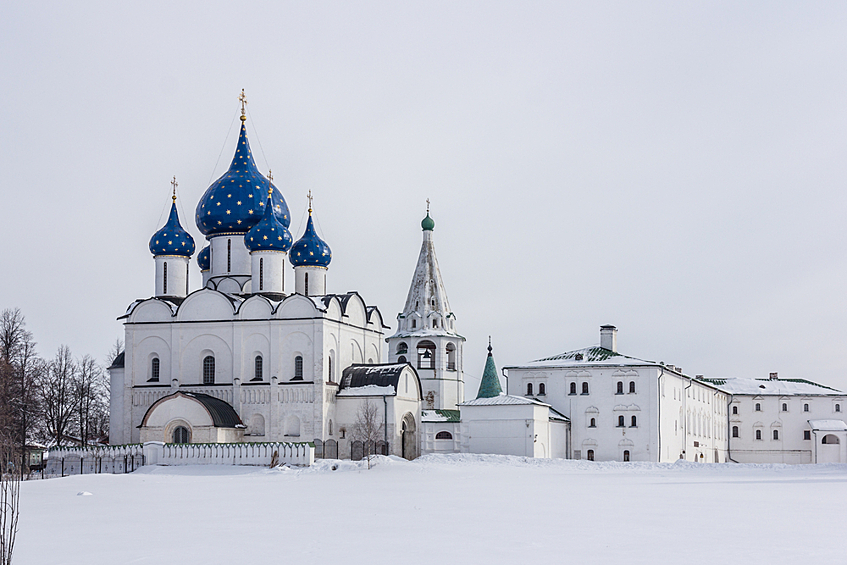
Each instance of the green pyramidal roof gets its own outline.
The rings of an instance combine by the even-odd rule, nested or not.
[[[502,391],[492,353],[492,349],[489,344],[489,351],[479,389],[477,398],[489,398],[499,396]]]

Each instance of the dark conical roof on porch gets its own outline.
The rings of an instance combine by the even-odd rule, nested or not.
[[[503,393],[499,380],[492,352],[492,348],[489,337],[488,355],[479,388],[478,393],[476,398],[489,398],[498,396]]]

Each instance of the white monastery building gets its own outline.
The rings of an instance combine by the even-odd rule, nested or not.
[[[307,225],[301,238],[293,242],[288,205],[272,180],[258,172],[248,142],[243,93],[241,125],[235,154],[228,170],[207,189],[196,206],[194,221],[207,241],[196,257],[203,288],[189,293],[190,262],[196,248],[192,236],[181,226],[176,207],[176,179],[169,218],[148,244],[155,264],[154,296],[132,302],[123,316],[125,349],[109,368],[111,383],[110,444],[223,444],[314,443],[316,457],[360,459],[366,453],[392,454],[410,459],[426,453],[466,452],[596,460],[671,462],[681,459],[706,463],[741,462],[792,463],[847,462],[847,425],[844,421],[845,394],[806,380],[704,379],[685,375],[681,368],[618,353],[616,327],[601,326],[599,345],[503,368],[510,391],[503,392],[490,345],[477,397],[465,401],[463,337],[457,332],[456,317],[450,306],[436,256],[433,236],[435,223],[428,212],[421,224],[423,241],[405,304],[397,319],[397,330],[387,338],[382,313],[355,292],[333,293],[328,275],[333,253],[314,228],[310,195]],[[361,437],[361,416],[367,406],[378,420],[379,436]],[[286,261],[293,267],[294,293],[285,294]]]

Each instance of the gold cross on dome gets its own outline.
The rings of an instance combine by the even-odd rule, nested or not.
[[[312,202],[313,198],[311,192],[311,190],[310,189],[307,195],[307,198],[309,202],[309,207],[308,209],[310,216],[312,212]]]
[[[272,195],[273,187],[272,189],[271,183],[273,179],[272,170],[269,169],[268,180],[268,192],[269,196]]]
[[[246,107],[247,101],[244,88],[238,98],[241,103],[241,118],[243,122],[246,118]]]
[[[428,197],[426,201],[427,205],[427,215],[429,215],[430,209],[430,200]]]
[[[174,176],[172,182],[171,181],[173,193],[172,196],[173,202],[177,201],[176,200],[176,189],[178,185],[176,178],[176,176]]]

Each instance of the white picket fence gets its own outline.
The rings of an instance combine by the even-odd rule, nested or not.
[[[273,463],[306,466],[314,464],[315,450],[314,444],[306,443],[272,442],[266,443],[200,444],[165,444],[161,442],[115,446],[59,447],[49,449],[45,465],[45,476],[63,476],[81,474],[117,474],[131,472],[144,465],[227,465],[268,466]]]
[[[244,465],[269,466],[275,459],[281,464],[308,466],[314,462],[315,446],[305,443],[272,442],[268,443],[197,444],[161,444],[156,464],[165,465],[202,465],[206,464],[223,465]],[[150,442],[145,445],[145,451],[153,458],[152,450],[154,442]]]

